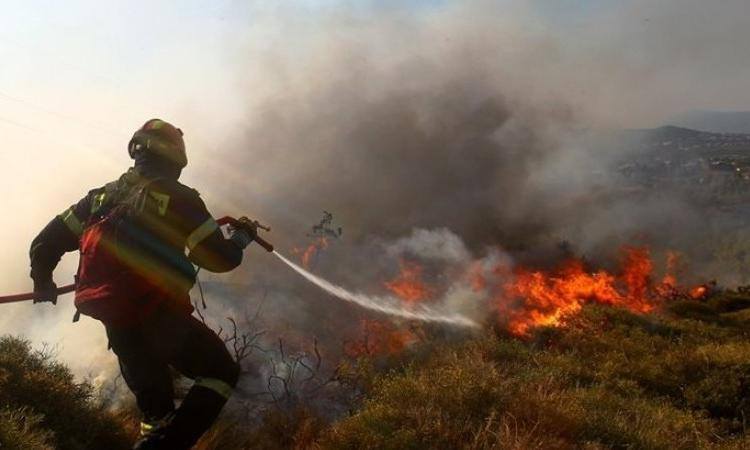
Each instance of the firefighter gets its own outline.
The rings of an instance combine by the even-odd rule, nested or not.
[[[77,203],[53,219],[32,242],[30,253],[35,302],[57,302],[52,273],[64,252],[80,250],[76,289],[77,318],[81,312],[103,321],[111,348],[117,356],[123,378],[135,397],[143,416],[140,440],[134,445],[136,449],[189,449],[213,423],[235,387],[240,369],[218,336],[194,316],[188,293],[196,278],[196,266],[214,272],[228,272],[242,262],[242,251],[255,237],[256,230],[252,223],[235,229],[227,240],[196,191],[177,181],[187,162],[182,131],[165,121],[152,118],[136,132],[127,148],[135,164],[116,181],[91,191]],[[195,381],[179,408],[175,409],[172,377],[170,367]]]

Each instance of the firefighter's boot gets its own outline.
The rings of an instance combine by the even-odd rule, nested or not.
[[[199,381],[190,390],[180,406],[173,414],[166,425],[153,430],[150,434],[136,444],[134,449],[141,450],[186,450],[191,448],[210,427],[218,416],[228,398],[228,392],[222,392],[222,386],[215,386],[207,387]]]
[[[164,437],[162,430],[169,422],[174,412],[172,412],[158,420],[144,420],[140,425],[140,437],[133,447],[134,450],[146,450],[164,448],[160,446],[160,442],[163,441]]]

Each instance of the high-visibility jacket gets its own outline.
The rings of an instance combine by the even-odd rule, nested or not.
[[[37,281],[51,279],[53,271],[64,252],[79,250],[80,239],[88,225],[96,221],[111,207],[110,203],[126,195],[129,190],[146,185],[150,203],[155,206],[145,211],[138,223],[138,234],[143,236],[144,245],[159,247],[159,252],[150,252],[147,260],[136,258],[125,263],[132,265],[134,269],[153,275],[155,283],[165,284],[169,288],[168,296],[181,302],[181,308],[192,310],[187,294],[195,279],[194,264],[213,272],[223,272],[231,270],[239,265],[242,259],[242,250],[230,240],[226,239],[196,191],[174,180],[160,179],[146,180],[136,169],[131,169],[116,181],[91,191],[78,202],[53,219],[33,241],[30,252],[31,262],[31,276]]]

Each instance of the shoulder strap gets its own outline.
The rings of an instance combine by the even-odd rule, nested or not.
[[[143,206],[143,195],[151,184],[160,179],[144,179],[135,184],[130,184],[122,176],[120,179],[106,184],[102,190],[91,199],[91,211],[88,222],[86,226],[90,225],[108,216],[116,209],[120,206],[131,207],[136,211],[140,211]]]
[[[133,187],[128,196],[123,203],[132,206],[134,212],[139,213],[144,211],[148,197],[149,187],[154,183],[162,179],[160,178],[156,178],[152,179],[144,180]]]

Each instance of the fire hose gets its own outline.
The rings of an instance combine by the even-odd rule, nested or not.
[[[217,220],[218,226],[227,226],[236,229],[251,227],[257,229],[261,229],[265,231],[270,231],[270,228],[263,225],[256,221],[251,220],[244,217],[237,219],[229,216],[225,216]],[[18,302],[31,300],[35,297],[32,291],[27,293],[17,294],[5,296],[0,296],[0,304]],[[253,240],[267,251],[274,252],[274,246],[262,238],[255,233]],[[55,289],[58,296],[75,291],[75,284],[70,284]]]

